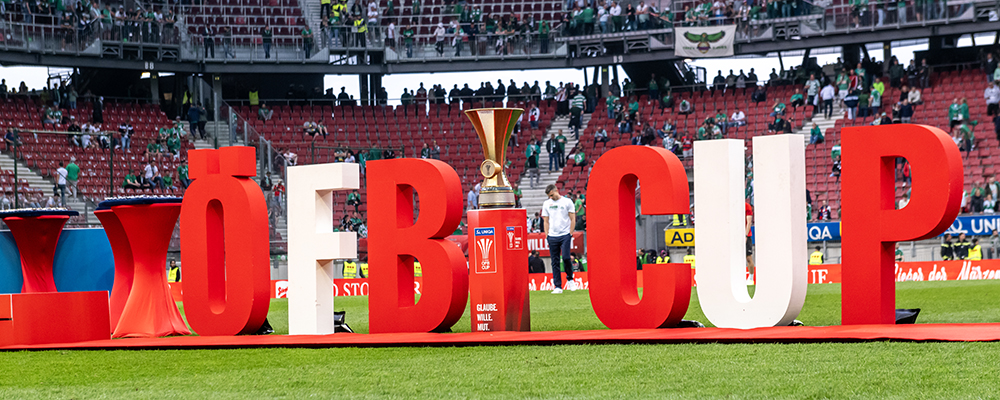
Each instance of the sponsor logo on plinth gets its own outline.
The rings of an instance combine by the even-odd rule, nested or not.
[[[496,273],[495,234],[495,229],[491,227],[489,228],[476,228],[474,232],[476,251],[479,259],[475,266],[475,272],[479,274],[492,273]]]

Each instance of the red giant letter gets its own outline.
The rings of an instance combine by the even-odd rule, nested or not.
[[[369,312],[369,328],[371,333],[425,332],[446,330],[459,320],[466,307],[468,295],[468,270],[465,258],[460,248],[445,238],[454,231],[462,217],[462,197],[460,181],[455,171],[445,163],[434,160],[410,159],[395,159],[368,162],[369,235],[368,240],[370,281]],[[414,305],[413,259],[418,259],[422,267],[423,284],[419,301]],[[414,222],[414,191],[418,192],[420,205],[419,218]]]
[[[676,325],[686,313],[691,295],[691,267],[687,264],[644,265],[643,298],[639,298],[635,265],[635,200],[637,181],[641,182],[641,210],[644,215],[689,214],[689,189],[685,169],[676,156],[664,149],[641,146],[626,146],[607,151],[594,165],[588,185],[590,217],[590,242],[600,244],[590,247],[590,295],[595,314],[610,329],[655,328]]]
[[[929,238],[944,232],[954,220],[959,212],[963,182],[963,167],[960,153],[950,137],[938,128],[918,125],[890,125],[877,127],[843,128],[842,233],[843,237],[842,276],[842,324],[893,324],[895,304],[894,249],[896,242]],[[903,209],[895,210],[895,160],[898,156],[905,158],[911,166],[913,179],[910,202]]]
[[[263,323],[268,313],[270,291],[268,229],[266,204],[261,189],[249,178],[256,175],[255,148],[233,146],[215,150],[194,150],[190,152],[190,177],[194,180],[184,196],[180,219],[183,278],[183,297],[188,323],[200,336],[220,336],[255,333]]]

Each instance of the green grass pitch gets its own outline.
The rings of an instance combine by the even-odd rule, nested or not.
[[[520,346],[443,348],[184,350],[148,351],[49,351],[0,353],[0,398],[184,398],[532,398],[860,398],[997,398],[1000,394],[1000,343],[929,343],[873,342],[848,344],[753,344]],[[910,282],[897,284],[897,307],[923,309],[917,322],[1000,322],[1000,281],[951,282]],[[555,295],[544,292],[531,292],[532,330],[605,329],[593,313],[586,290]],[[799,319],[810,326],[839,324],[839,285],[812,285]],[[347,311],[347,323],[358,332],[367,332],[367,298],[337,297],[336,309]],[[268,318],[279,334],[287,332],[287,302],[275,299]],[[694,294],[687,318],[706,322]],[[470,331],[468,312],[453,330]]]

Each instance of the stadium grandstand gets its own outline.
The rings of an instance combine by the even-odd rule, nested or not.
[[[721,137],[745,140],[749,167],[753,136],[776,133],[799,133],[807,143],[806,162],[812,220],[836,220],[840,216],[839,139],[843,127],[905,122],[934,125],[954,134],[965,155],[966,213],[987,211],[986,192],[1000,194],[1000,186],[992,186],[1000,164],[1000,143],[988,85],[998,58],[996,27],[1000,2],[971,0],[910,2],[864,1],[677,1],[673,2],[518,0],[372,0],[332,0],[76,1],[15,0],[0,2],[0,64],[71,68],[71,73],[51,75],[43,87],[29,87],[7,78],[0,88],[0,127],[5,133],[0,177],[2,207],[65,206],[81,211],[74,224],[98,224],[91,211],[105,197],[138,194],[184,194],[187,150],[234,145],[256,146],[259,156],[259,182],[270,200],[273,251],[284,249],[284,170],[289,165],[352,161],[362,163],[389,157],[433,157],[453,165],[468,191],[480,180],[481,145],[462,111],[480,107],[518,107],[527,110],[507,152],[507,175],[517,183],[530,218],[544,199],[543,187],[551,182],[575,198],[585,198],[588,170],[603,152],[620,145],[667,146],[691,169],[693,141]],[[382,81],[390,74],[553,69],[585,69],[583,83],[535,84],[469,81],[470,89],[448,89],[433,81],[409,83],[421,88],[390,96]],[[688,27],[735,27],[733,67],[741,73],[708,71],[676,49],[675,30]],[[364,232],[367,194],[363,183],[358,193],[336,193],[334,216],[338,228]],[[770,77],[741,71],[739,59],[776,57],[782,68]],[[66,199],[56,195],[61,167],[73,162],[82,171]],[[359,91],[336,93],[322,82],[327,74],[358,76]],[[894,46],[917,39],[926,44],[909,65],[895,64]],[[808,102],[830,83],[840,93],[828,115]],[[561,131],[566,140],[561,164],[549,172],[547,142]],[[900,159],[896,200],[907,201],[908,165]],[[819,65],[815,55],[835,53],[844,61]],[[801,56],[801,62],[786,68],[781,53]],[[975,43],[976,34],[992,33],[989,43]],[[537,161],[528,157],[533,145],[540,147]],[[749,168],[747,196],[752,199],[752,172]],[[972,46],[958,46],[959,39],[972,37]],[[881,44],[882,53],[868,51],[871,43]],[[819,87],[809,88],[812,74]]]

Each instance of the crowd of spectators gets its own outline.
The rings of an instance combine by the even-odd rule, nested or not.
[[[120,156],[121,152],[135,151],[139,161],[146,165],[138,170],[128,170],[120,182],[123,189],[157,189],[168,191],[186,188],[190,182],[183,154],[184,143],[190,139],[180,117],[159,128],[150,142],[142,148],[133,150],[133,139],[136,132],[131,120],[125,119],[113,126],[104,122],[104,99],[89,92],[79,96],[74,86],[63,80],[53,80],[42,89],[30,91],[23,81],[18,89],[9,91],[5,80],[0,80],[0,99],[15,97],[26,100],[27,104],[38,107],[37,113],[42,131],[55,131],[64,138],[67,146],[80,154],[113,150]],[[64,206],[67,188],[73,197],[78,196],[77,185],[78,178],[85,174],[75,162],[75,156],[70,156],[67,164],[61,161],[51,177],[56,181],[57,206]],[[18,132],[11,127],[5,137],[8,146],[21,144]],[[160,167],[168,161],[173,164],[181,163],[175,174]],[[75,111],[82,101],[93,111],[83,115]],[[43,206],[51,202],[42,200]],[[42,134],[35,132],[35,138]],[[124,168],[119,164],[116,168]]]
[[[596,84],[588,86],[586,91],[582,90],[579,85],[568,83],[559,82],[558,86],[553,86],[549,80],[545,82],[544,89],[537,80],[532,85],[525,81],[520,87],[513,79],[509,80],[509,84],[504,84],[503,79],[498,79],[495,86],[492,82],[481,82],[477,89],[472,89],[467,83],[460,89],[456,83],[451,90],[447,90],[441,85],[435,84],[429,89],[419,82],[419,88],[412,90],[406,87],[400,97],[402,106],[435,104],[490,103],[505,101],[509,104],[525,103],[529,120],[531,121],[532,106],[544,101],[557,107],[557,115],[570,115],[573,111],[570,102],[578,93],[584,97],[584,107],[579,108],[581,112],[592,112],[596,99]],[[534,117],[537,122],[537,112]]]
[[[69,44],[69,49],[78,50],[87,43],[98,36],[105,40],[120,40],[126,42],[159,43],[177,43],[178,33],[176,27],[177,17],[169,7],[161,7],[149,5],[139,2],[133,3],[136,8],[126,9],[125,4],[84,0],[17,0],[0,2],[0,14],[4,22],[53,26],[61,44],[60,50],[65,51]]]
[[[462,1],[447,6],[452,16],[433,26],[426,37],[420,38],[420,20],[416,8],[412,17],[394,17],[390,7],[384,11],[389,14],[383,20],[385,46],[400,53],[405,52],[407,58],[413,58],[415,46],[423,44],[433,44],[436,55],[442,57],[447,55],[457,57],[465,55],[471,56],[549,53],[550,36],[552,27],[549,21],[537,20],[534,13],[518,15],[513,12],[507,13],[495,13],[483,12],[481,6]],[[373,1],[368,8],[377,8],[377,4]],[[335,25],[330,24],[331,29],[335,29]],[[370,24],[375,20],[369,19]]]

